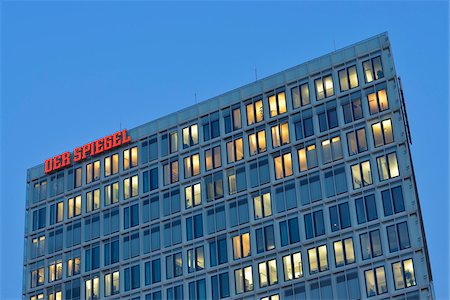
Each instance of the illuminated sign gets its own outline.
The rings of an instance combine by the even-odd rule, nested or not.
[[[132,140],[129,135],[128,137],[126,129],[113,134],[97,140],[74,149],[73,153],[73,157],[71,157],[71,153],[67,152],[48,159],[45,162],[45,172],[46,174],[63,168],[69,166],[73,163],[80,162],[88,157],[92,157],[120,146],[128,143]]]

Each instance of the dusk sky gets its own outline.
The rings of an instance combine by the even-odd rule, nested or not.
[[[217,3],[195,2],[68,2],[8,1],[0,3],[1,37],[1,257],[0,299],[21,299],[22,287],[24,228],[27,169],[42,163],[48,158],[114,132],[121,128],[132,128],[195,103],[212,97],[254,81],[255,68],[259,79],[385,31],[389,32],[397,73],[402,79],[412,136],[412,155],[428,244],[437,299],[449,299],[449,261],[448,126],[449,74],[448,2],[310,2],[223,2]]]

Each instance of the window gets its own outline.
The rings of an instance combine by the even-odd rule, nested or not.
[[[336,299],[361,299],[360,288],[358,276],[358,273],[356,269],[348,270],[344,273],[338,273],[336,277],[336,292],[337,290]]]
[[[278,294],[273,294],[275,295],[265,296],[267,297],[262,297],[261,300],[279,300],[280,298]]]
[[[284,281],[289,281],[295,279],[301,278],[303,275],[302,261],[301,252],[298,252],[284,256],[283,257],[283,265],[284,277]]]
[[[95,189],[95,190],[87,192],[86,195],[86,212],[90,212],[94,210],[96,210],[100,208],[100,189]]]
[[[100,248],[97,244],[96,246],[87,246],[90,248],[85,248],[84,263],[84,268],[85,272],[88,272],[92,270],[98,269],[100,266]]]
[[[82,207],[81,199],[81,195],[71,198],[68,199],[68,206],[67,204],[68,211],[67,213],[68,219],[72,218],[81,214],[81,205]]]
[[[384,77],[384,75],[380,56],[378,56],[371,59],[367,60],[362,63],[364,72],[365,82],[368,83],[373,82],[371,81],[377,80]]]
[[[252,188],[270,182],[270,173],[268,160],[267,156],[265,156],[251,161],[246,164],[249,166],[249,171],[250,185]]]
[[[329,209],[330,220],[331,230],[333,232],[344,229],[350,227],[351,227],[351,221],[348,202],[344,202],[337,205],[331,206]]]
[[[143,250],[144,254],[146,254],[160,249],[160,229],[159,224],[157,224],[150,229],[150,228],[143,231],[143,236],[144,234],[143,241]]]
[[[30,258],[33,259],[37,257],[43,256],[45,253],[45,235],[43,235],[36,237],[32,238],[30,250]]]
[[[88,163],[86,166],[86,184],[88,184],[92,182],[100,179],[100,161],[98,160],[92,163]]]
[[[81,243],[81,222],[78,222],[73,224],[69,224],[66,228],[65,239],[65,247],[67,248]]]
[[[295,182],[293,181],[288,181],[290,182],[286,182],[282,185],[279,185],[275,187],[275,194],[274,199],[276,211],[278,213],[283,211],[292,209],[297,207],[297,200],[295,186]]]
[[[109,296],[117,294],[120,292],[120,286],[119,271],[113,271],[115,272],[108,273],[104,275],[104,292],[105,296]]]
[[[405,207],[403,198],[402,187],[398,186],[393,188],[385,190],[384,189],[381,193],[384,211],[384,215],[386,216],[390,216],[390,215],[405,211]]]
[[[377,211],[375,196],[372,194],[368,195],[366,195],[366,196],[355,199],[355,204],[357,219],[358,224],[363,224],[361,223],[369,222],[378,218]]]
[[[290,176],[293,174],[292,167],[292,157],[290,152],[283,154],[276,157],[274,157],[274,163],[275,175],[276,179],[279,179]]]
[[[227,170],[228,186],[228,191],[230,195],[237,193],[238,193],[247,189],[246,178],[245,165],[240,165],[239,167],[233,168]]]
[[[201,186],[200,182],[190,186],[185,187],[185,205],[186,209],[200,205],[201,205]]]
[[[229,201],[229,218],[230,222],[229,223],[231,227],[234,227],[249,222],[249,210],[248,206],[247,197],[245,196],[238,199],[239,200],[234,199]]]
[[[399,169],[396,152],[394,152],[389,154],[378,157],[377,158],[377,162],[379,177],[380,181],[384,181],[389,179],[394,178],[399,176]]]
[[[220,146],[216,146],[216,147],[206,150],[205,151],[205,167],[206,171],[213,170],[211,169],[219,168],[221,165],[221,151]]]
[[[366,291],[367,297],[370,297],[383,294],[387,292],[386,278],[385,273],[385,268],[383,267],[379,267],[370,270],[366,270],[364,273],[366,286]]]
[[[161,280],[161,261],[159,258],[151,261],[145,262],[144,266],[145,272],[145,285],[148,285],[160,282]]]
[[[188,273],[191,273],[196,271],[203,270],[205,266],[204,252],[204,248],[205,247],[202,246],[187,250],[188,271]]]
[[[318,118],[319,124],[319,128],[320,132],[323,132],[337,127],[338,125],[338,119],[337,114],[336,101],[331,101],[317,108],[317,110],[316,110]]]
[[[43,285],[45,281],[45,270],[43,266],[42,267],[38,266],[34,266],[35,269],[31,271],[31,288],[32,288]],[[40,264],[41,263],[37,264],[40,265]]]
[[[56,195],[62,194],[64,191],[64,171],[60,172],[58,172],[58,173],[50,177],[49,190],[49,197],[52,197]]]
[[[258,219],[273,215],[272,214],[272,208],[271,201],[270,192],[268,192],[261,195],[254,196],[253,198],[254,214],[254,219]]]
[[[161,156],[167,156],[169,152],[170,154],[174,153],[179,150],[178,149],[178,135],[177,131],[173,131],[171,132],[162,134],[161,137]]]
[[[243,147],[243,138],[239,138],[232,141],[228,142],[227,141],[226,147],[227,145],[227,162],[230,163],[236,162],[241,160],[244,158]]]
[[[309,273],[312,274],[328,270],[327,245],[322,245],[315,248],[308,249],[309,269]]]
[[[194,154],[192,155],[184,158],[184,178],[186,179],[196,175],[200,174],[200,169],[199,154]]]
[[[355,256],[353,243],[353,239],[352,238],[348,238],[343,240],[334,242],[333,245],[335,261],[336,268],[344,265],[351,264],[355,262]]]
[[[48,274],[49,278],[48,279],[49,283],[54,281],[62,279],[63,269],[62,261],[60,260],[49,264],[48,270]]]
[[[182,254],[180,251],[179,253],[175,253],[171,255],[167,255],[166,258],[166,279],[170,279],[174,277],[178,277],[183,275],[183,267]]]
[[[230,296],[229,283],[229,276],[228,272],[224,272],[217,275],[212,275],[211,280],[212,300],[216,300],[228,297]]]
[[[138,194],[139,189],[138,188],[138,175],[134,175],[134,176],[127,178],[126,177],[123,181],[123,199],[128,199],[128,198],[137,196]]]
[[[138,163],[138,147],[136,146],[129,149],[127,149],[123,151],[123,168],[124,170],[128,170],[129,168],[136,167]]]
[[[206,141],[216,138],[220,136],[219,116],[219,112],[215,112],[206,117],[202,118],[203,134],[203,140]]]
[[[264,129],[249,135],[248,140],[249,138],[249,142],[250,156],[255,155],[259,153],[262,153],[266,151],[266,138],[265,131]]]
[[[414,270],[413,260],[412,259],[409,259],[401,261],[392,264],[393,275],[394,279],[395,289],[396,290],[407,288],[412,286],[416,286],[416,282]]]
[[[30,300],[37,300],[44,299],[44,295],[45,294],[41,293],[30,297]],[[56,299],[61,299],[61,292],[57,292],[58,295],[59,293],[59,298]]]
[[[371,93],[367,95],[367,100],[368,100],[370,115],[375,114],[386,110],[389,109],[389,105],[387,96],[386,89],[382,89],[375,92]]]
[[[341,92],[343,92],[353,88],[358,87],[359,83],[358,82],[358,78],[357,73],[356,66],[353,66],[343,69],[338,72],[339,78],[340,88]]]
[[[198,280],[189,282],[188,285],[189,299],[206,299],[206,281],[204,278]]]
[[[252,266],[249,266],[241,269],[237,269],[234,271],[235,279],[235,288],[236,294],[239,294],[250,291],[253,291],[254,287],[253,282]]]
[[[169,184],[178,182],[179,178],[178,175],[179,173],[178,160],[175,160],[170,162],[166,162],[163,166],[163,171],[164,185],[168,185]]]
[[[223,112],[224,121],[225,129],[225,133],[231,133],[229,132],[242,128],[241,113],[240,107],[236,107],[238,108],[225,109]]]
[[[92,300],[99,299],[99,277],[96,275],[90,279],[86,279],[85,284],[85,299],[88,300]]]
[[[123,218],[124,225],[124,229],[126,229],[139,225],[139,204],[137,203],[125,208],[124,209],[123,214],[124,220]]]
[[[58,290],[56,291],[52,289],[54,288],[51,288],[47,290],[47,292],[48,300],[59,300],[63,299],[62,296],[62,291]],[[43,294],[39,294],[42,296],[41,298],[38,294],[38,298],[36,299],[44,299],[43,297]],[[60,287],[59,287],[55,289],[60,289]],[[33,297],[31,297],[31,300],[33,300]]]
[[[270,117],[274,117],[278,115],[280,115],[286,112],[286,100],[285,93],[286,92],[282,91],[268,97],[269,109],[270,113]]]
[[[360,234],[360,239],[362,259],[365,260],[383,255],[380,233],[381,232],[377,229],[378,230],[374,230],[367,233]]]
[[[261,253],[267,251],[269,251],[275,249],[275,243],[274,230],[273,225],[269,225],[264,227],[256,229],[255,231],[256,237],[257,253]]]
[[[252,103],[246,105],[247,119],[247,125],[251,125],[257,123],[258,123],[264,120],[264,113],[263,104],[261,99],[260,99],[258,100],[257,100]]]
[[[380,147],[380,146],[389,144],[394,142],[394,139],[392,129],[392,124],[391,119],[387,119],[383,121],[372,125],[372,130],[374,142],[374,146],[376,147]]]
[[[305,214],[304,217],[306,239],[309,239],[320,236],[325,234],[324,218],[323,214],[323,210],[318,210],[311,213]]]
[[[207,213],[207,234],[211,234],[225,229],[226,227],[226,219],[225,208],[222,204],[222,206],[217,206],[208,210]]]
[[[143,179],[142,178],[143,186],[143,193],[147,193],[148,191],[152,191],[158,189],[158,176],[159,178],[158,171],[158,167],[152,167],[154,168],[150,168],[150,170],[145,171],[142,173]]]
[[[297,87],[295,87],[291,89],[291,93],[293,108],[299,108],[300,106],[304,106],[310,104],[309,89],[308,83],[304,83]]]
[[[307,176],[302,177],[300,180],[300,200],[302,205],[306,205],[312,202],[314,202],[322,199],[322,196],[320,178],[319,173],[315,173]]]
[[[167,289],[166,291],[167,299],[185,299],[183,295],[183,284],[172,287],[168,288]],[[135,300],[139,300],[137,299],[132,299]]]
[[[365,128],[361,128],[354,131],[347,133],[347,140],[348,150],[349,156],[350,156],[367,151],[368,147],[367,148],[366,132]]]
[[[137,265],[129,267],[123,269],[124,279],[124,291],[128,291],[132,289],[135,289],[140,288],[140,265]]]
[[[153,135],[155,136],[151,136],[148,140],[143,141],[141,144],[140,157],[141,155],[141,164],[145,164],[150,161],[154,161],[154,160],[158,159],[158,140],[156,135]]]
[[[222,235],[222,236],[217,237],[209,241],[210,263],[210,267],[212,267],[223,264],[228,262],[227,245],[227,239],[226,235]]]
[[[62,250],[63,246],[63,230],[62,226],[60,227],[59,227],[55,230],[51,231],[48,233],[47,244],[47,254],[51,254],[58,251]]]
[[[314,127],[312,117],[312,109],[308,109],[298,113],[298,114],[293,115],[294,128],[295,132],[296,139],[297,141],[311,136],[314,135]]]
[[[122,243],[122,260],[126,260],[140,255],[140,243],[139,232],[135,231],[130,234],[127,234],[123,236]]]
[[[119,184],[118,182],[114,182],[116,183],[109,184],[104,187],[104,205],[107,206],[111,204],[117,203],[119,200]]]
[[[182,132],[183,138],[183,149],[185,149],[191,146],[198,144],[198,126],[199,125],[196,124],[183,128]]]
[[[223,178],[222,171],[220,171],[213,174],[204,177],[204,184],[206,191],[206,198],[208,202],[223,197]]]
[[[390,253],[409,248],[411,247],[411,243],[410,242],[407,222],[406,221],[393,225],[387,226],[386,228]]]
[[[357,92],[352,94],[347,98],[340,99],[343,111],[344,121],[345,125],[346,124],[362,119],[364,115],[363,113],[361,101],[361,92]]]
[[[247,232],[233,237],[232,240],[233,252],[233,256],[234,260],[235,260],[247,257],[251,255],[251,251],[250,234],[251,233]]]
[[[346,178],[345,169],[343,165],[339,166],[335,166],[331,168],[324,170],[324,180],[326,197],[331,197],[347,192],[347,183]]]
[[[276,148],[289,143],[289,130],[288,123],[286,122],[271,127],[272,139],[272,148]]]
[[[104,244],[104,266],[105,266],[119,262],[119,241],[120,240],[116,239],[111,241]],[[130,249],[126,249],[127,252]]]
[[[203,235],[203,224],[202,213],[196,215],[195,216],[186,218],[186,237],[187,241],[197,238],[202,237]]]
[[[82,184],[82,168],[80,167],[75,169],[75,188],[80,187]]]
[[[321,144],[322,144],[322,155],[323,163],[326,163],[340,159],[343,157],[342,154],[341,140],[340,136],[337,136],[330,139],[323,140]]]
[[[319,78],[314,81],[315,85],[316,95],[316,100],[322,100],[322,99],[330,97],[334,95],[334,90],[332,76],[328,75],[323,77]]]
[[[287,245],[296,243],[300,241],[300,235],[299,230],[298,219],[299,218],[295,217],[289,219],[285,221],[282,221],[279,223],[281,240],[281,245],[282,247]]]
[[[109,211],[105,211],[103,214],[103,235],[105,236],[113,233],[119,231],[119,209],[117,208]]]
[[[45,227],[46,223],[46,207],[42,207],[33,211],[33,230],[37,230]]]
[[[372,176],[370,162],[369,160],[351,166],[351,170],[353,186],[353,189],[358,189],[372,184]]]
[[[258,264],[259,277],[259,284],[260,288],[261,288],[279,283],[278,282],[277,269],[276,259],[272,259],[265,262],[262,262]]]
[[[299,165],[299,169],[301,173],[302,172],[313,168],[318,166],[317,152],[315,144],[314,144],[307,146],[298,150]]]

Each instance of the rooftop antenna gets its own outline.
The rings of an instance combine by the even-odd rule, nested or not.
[[[255,81],[259,80],[258,79],[257,75],[257,71],[256,64],[254,69],[255,75]]]

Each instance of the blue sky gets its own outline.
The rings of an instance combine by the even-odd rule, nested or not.
[[[389,32],[398,74],[402,77],[413,141],[412,151],[432,265],[437,299],[448,299],[449,208],[448,181],[448,69],[448,2],[247,2],[243,3],[169,2],[61,2],[9,1],[1,4],[1,256],[0,299],[20,299],[21,293],[26,169],[42,162],[47,158],[123,128],[132,128],[148,121],[195,103],[195,93],[199,102],[253,81],[256,67],[259,79],[334,50],[384,31]]]

